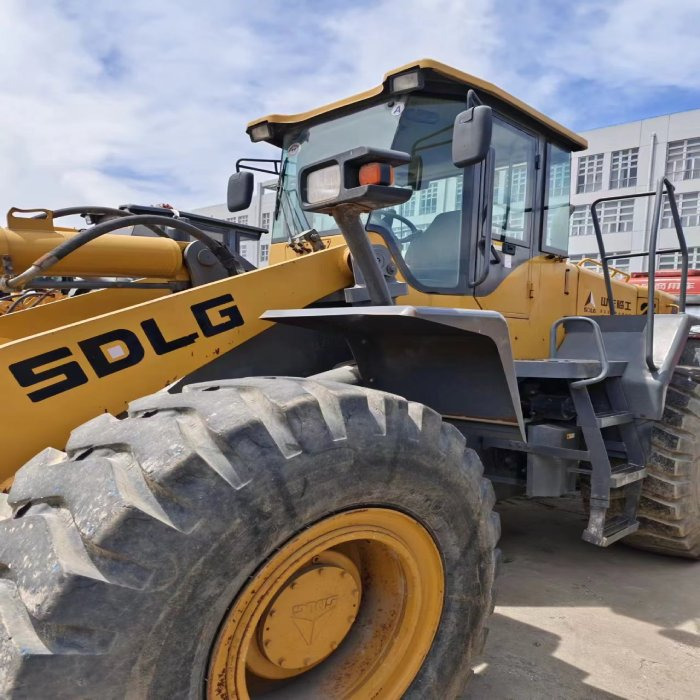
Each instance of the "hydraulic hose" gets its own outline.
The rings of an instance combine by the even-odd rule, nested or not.
[[[193,225],[179,219],[148,214],[146,215],[130,215],[102,222],[80,232],[56,246],[53,250],[46,253],[33,262],[31,266],[18,275],[6,281],[3,286],[7,289],[15,289],[23,286],[30,281],[80,247],[102,235],[109,233],[124,227],[138,225],[162,225],[182,230],[208,247],[230,274],[235,275],[245,271],[242,265],[234,254],[222,243],[214,239]]]
[[[82,216],[91,214],[110,215],[124,217],[131,214],[123,210],[111,207],[101,206],[74,206],[53,210],[51,213],[53,219],[74,215],[80,215]],[[47,218],[46,212],[41,212],[32,218],[43,219]]]
[[[85,216],[93,214],[118,217],[122,218],[133,215],[128,211],[111,207],[101,206],[74,206],[53,210],[51,213],[53,219],[76,215]],[[149,230],[153,231],[158,236],[170,238],[159,226],[148,226]],[[47,214],[42,212],[32,217],[39,219],[47,219]]]

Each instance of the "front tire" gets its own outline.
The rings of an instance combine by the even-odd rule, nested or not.
[[[18,472],[8,500],[14,515],[0,523],[0,695],[18,698],[194,698],[257,697],[281,689],[298,697],[313,697],[316,689],[335,687],[337,697],[354,695],[379,683],[382,697],[459,697],[470,673],[470,662],[483,645],[486,619],[491,611],[498,519],[492,511],[494,495],[475,453],[465,448],[462,436],[431,410],[389,394],[324,381],[260,378],[192,385],[179,395],[157,394],[134,402],[123,421],[104,414],[74,431],[64,453],[47,449]],[[420,626],[396,623],[395,634],[378,638],[378,656],[412,671],[401,681],[359,663],[344,686],[336,658],[360,658],[355,622],[339,626],[338,653],[314,652],[282,672],[282,679],[250,677],[258,662],[226,669],[227,662],[249,652],[250,646],[226,647],[230,620],[241,638],[256,639],[264,653],[265,641],[250,612],[246,629],[236,628],[236,614],[272,579],[287,596],[293,585],[308,586],[309,572],[343,577],[343,570],[362,583],[363,600],[391,602],[403,585],[401,571],[422,569],[433,574],[413,576],[423,588],[427,624],[435,623],[427,639]],[[338,517],[347,532],[351,518],[360,536],[314,552],[322,558],[305,562],[299,542],[337,532]],[[411,641],[419,656],[397,654],[393,638]],[[371,528],[389,530],[384,551],[374,544]],[[258,598],[259,620],[270,623],[268,599]],[[292,628],[288,625],[271,644],[278,651]],[[335,611],[337,595],[319,598]],[[294,559],[300,566],[275,566]],[[285,648],[296,654],[298,641]],[[313,594],[307,603],[319,609]]]

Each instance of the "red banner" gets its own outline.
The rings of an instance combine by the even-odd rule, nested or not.
[[[672,294],[677,295],[681,292],[681,271],[657,271],[655,277],[655,289]],[[687,295],[700,295],[700,270],[689,270],[686,291]],[[648,286],[648,273],[644,272],[637,272],[632,274],[629,282],[639,286]]]

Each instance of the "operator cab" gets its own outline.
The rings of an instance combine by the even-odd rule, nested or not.
[[[340,234],[333,216],[303,210],[298,191],[297,174],[307,165],[360,146],[406,152],[411,161],[395,168],[395,185],[412,191],[406,203],[372,212],[364,221],[367,230],[381,235],[408,283],[415,289],[428,293],[485,295],[494,290],[511,271],[530,258],[542,253],[566,257],[569,226],[570,152],[587,147],[583,139],[489,83],[434,61],[424,60],[387,73],[381,87],[302,115],[288,116],[273,115],[252,123],[247,129],[253,141],[263,140],[282,147],[280,186],[272,230],[273,243],[289,242],[301,232],[313,228],[322,236]],[[493,114],[491,148],[485,160],[462,168],[453,162],[453,138],[456,117],[473,104],[490,105]]]

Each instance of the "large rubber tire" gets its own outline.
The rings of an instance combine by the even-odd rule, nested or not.
[[[492,510],[495,498],[476,454],[465,446],[463,437],[431,410],[393,395],[325,381],[260,378],[193,385],[180,395],[160,393],[134,402],[123,420],[104,414],[72,432],[65,454],[49,448],[19,470],[9,496],[13,516],[0,521],[0,696],[16,698],[202,698],[209,653],[219,626],[235,596],[270,554],[301,530],[325,516],[354,507],[376,505],[403,510],[428,528],[441,553],[446,577],[443,613],[434,642],[406,697],[459,698],[470,674],[470,663],[483,646],[486,620],[491,611],[499,522]]]
[[[700,560],[700,341],[690,338],[668,389],[663,418],[653,426],[651,452],[647,467],[648,475],[643,484],[638,514],[640,529],[624,541],[641,549]]]

